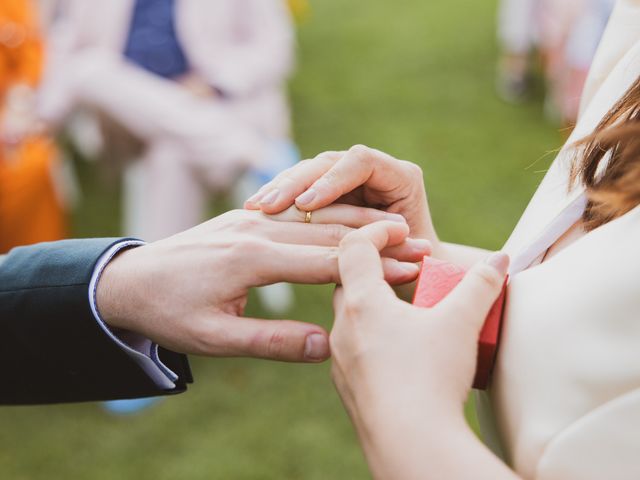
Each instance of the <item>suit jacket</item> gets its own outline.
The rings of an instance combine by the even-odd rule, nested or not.
[[[175,389],[169,391],[161,390],[142,370],[99,326],[91,310],[88,291],[95,264],[102,254],[115,243],[118,239],[86,239],[46,243],[13,249],[0,265],[0,364],[3,370],[0,380],[0,404],[34,404],[117,399],[178,393],[183,392],[192,380],[186,356],[165,350],[160,353],[163,362],[178,375]]]
[[[569,187],[569,170],[574,157],[573,143],[592,132],[602,118],[640,75],[640,0],[620,0],[615,9],[593,65],[582,102],[582,112],[575,130],[551,167],[504,248],[512,256],[511,277],[505,310],[505,321],[492,385],[488,393],[478,396],[479,413],[485,438],[524,478],[540,480],[628,480],[640,478],[640,356],[640,283],[640,205],[625,215],[590,232],[542,263],[538,259],[581,217],[586,201],[584,187]]]

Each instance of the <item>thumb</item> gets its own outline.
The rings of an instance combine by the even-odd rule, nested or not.
[[[450,294],[438,304],[436,308],[446,311],[447,315],[470,324],[480,330],[489,311],[502,290],[509,265],[509,257],[505,253],[497,252],[489,256],[484,262],[480,262],[468,271],[460,283],[452,290]]]
[[[218,314],[214,320],[208,324],[212,326],[204,335],[210,337],[206,339],[207,350],[199,353],[210,356],[233,356],[250,357],[291,362],[298,362],[317,363],[325,360],[330,356],[330,352],[327,332],[321,327],[313,324],[290,320],[268,320],[244,317],[238,317],[226,314]]]

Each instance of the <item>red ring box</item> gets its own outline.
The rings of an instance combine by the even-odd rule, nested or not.
[[[422,307],[431,308],[441,301],[464,277],[466,270],[458,265],[429,257],[424,257],[413,301],[414,305]],[[499,341],[501,324],[506,293],[507,277],[500,294],[488,314],[479,336],[476,372],[473,384],[473,388],[485,390],[488,386],[495,361]]]

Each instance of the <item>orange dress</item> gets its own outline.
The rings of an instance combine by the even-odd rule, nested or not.
[[[55,188],[52,174],[57,166],[58,158],[55,146],[51,139],[45,136],[37,135],[28,138],[16,145],[5,145],[0,143],[0,254],[16,246],[64,238],[66,231],[66,217]],[[23,85],[35,88],[40,80],[43,64],[43,41],[39,30],[35,4],[28,0],[1,0],[0,5],[0,121],[5,116],[7,95],[12,86]]]

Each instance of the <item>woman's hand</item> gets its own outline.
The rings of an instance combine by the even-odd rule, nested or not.
[[[306,160],[283,172],[272,181],[264,186],[246,202],[245,207],[249,209],[259,209],[268,214],[278,213],[294,204],[301,210],[312,211],[336,202],[375,208],[402,215],[406,220],[411,230],[410,235],[414,238],[423,238],[431,241],[435,250],[438,248],[438,240],[431,221],[421,168],[407,161],[398,160],[380,151],[360,145],[356,145],[346,152],[325,152],[310,160]]]
[[[351,214],[343,208],[330,207],[314,212],[314,224],[303,224],[301,216],[293,211],[283,214],[280,222],[273,221],[261,213],[242,210],[229,212],[192,229],[169,238],[120,253],[107,266],[99,280],[96,293],[97,305],[104,320],[111,326],[141,334],[161,345],[179,352],[215,356],[250,356],[280,360],[316,362],[329,357],[328,335],[320,326],[287,320],[269,321],[242,317],[249,288],[278,282],[319,283],[339,282],[337,247],[341,239],[354,229],[336,223],[353,216],[354,226],[360,226],[370,221],[395,218],[383,212],[372,211],[360,216]],[[429,251],[428,242],[405,239],[397,236],[385,253],[390,257],[384,260],[385,277],[391,282],[402,283],[414,280],[418,272],[415,262]]]
[[[336,317],[330,340],[333,359],[332,375],[339,393],[357,429],[375,478],[498,478],[511,473],[480,444],[465,424],[463,406],[472,384],[476,363],[478,335],[486,315],[500,292],[509,262],[507,255],[496,253],[470,270],[460,284],[436,307],[429,309],[415,307],[398,299],[384,278],[379,251],[402,240],[407,233],[405,225],[385,222],[368,225],[346,236],[340,244],[338,263],[343,286],[336,291],[334,304]],[[470,470],[464,471],[465,461]]]
[[[470,389],[475,371],[477,343],[479,332],[490,308],[501,291],[509,260],[505,254],[497,253],[470,271],[457,288],[435,307],[428,309],[414,306],[398,299],[384,277],[379,251],[402,240],[407,234],[405,225],[380,222],[364,227],[346,236],[340,244],[339,263],[342,286],[336,291],[335,302],[336,321],[331,336],[334,353],[334,370],[338,384],[347,387],[343,392],[352,397],[363,390],[380,398],[400,394],[409,384],[414,396],[418,388],[424,389],[424,397],[418,401],[455,410],[461,409]]]

